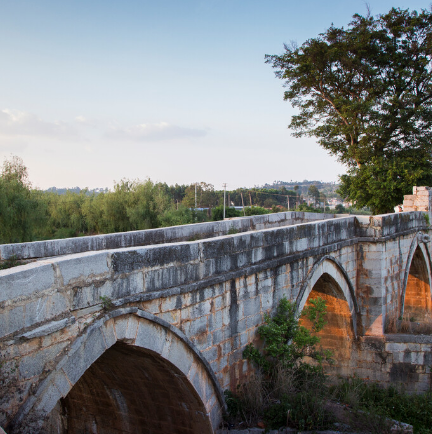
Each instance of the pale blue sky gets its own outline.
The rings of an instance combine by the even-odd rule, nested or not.
[[[21,156],[29,169],[31,179],[37,187],[112,187],[114,179],[136,178],[173,183],[209,182],[219,189],[225,181],[229,188],[258,185],[275,180],[293,180],[314,179],[334,182],[345,169],[310,139],[294,139],[287,128],[293,109],[283,99],[282,82],[274,77],[273,69],[264,63],[264,54],[282,54],[284,42],[296,41],[300,44],[324,31],[333,23],[337,26],[347,25],[354,13],[367,14],[364,0],[329,1],[255,0],[210,0],[104,1],[0,0],[0,57],[2,61],[0,88],[0,161],[12,154]],[[368,4],[373,14],[386,13],[392,6],[419,10],[430,7],[428,1],[370,0]]]

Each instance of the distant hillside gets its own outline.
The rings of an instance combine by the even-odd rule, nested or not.
[[[302,181],[275,181],[271,184],[267,183],[259,188],[268,189],[279,189],[284,187],[288,190],[294,190],[295,185],[299,187],[299,193],[306,196],[308,194],[308,190],[311,185],[315,185],[319,190],[326,194],[327,198],[334,197],[338,197],[336,191],[339,187],[339,184],[332,182],[324,182],[316,180],[304,180]]]
[[[108,192],[108,188],[97,188],[89,190],[90,189],[80,189],[79,187],[69,188],[63,188],[51,187],[44,191],[55,193],[59,195],[63,195],[67,193],[67,192],[79,194],[81,191],[85,191],[87,195],[95,194],[104,193]]]

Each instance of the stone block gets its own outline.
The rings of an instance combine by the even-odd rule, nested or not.
[[[190,335],[187,337],[195,336],[200,334],[205,333],[208,331],[208,322],[207,317],[202,317],[195,320],[190,321],[189,324],[189,330],[188,330]]]
[[[28,332],[18,337],[26,339],[31,339],[37,337],[45,336],[55,332],[62,329],[71,323],[75,322],[75,318],[67,318],[57,321],[52,321]]]
[[[421,351],[421,349],[422,345],[419,343],[413,343],[412,342],[405,344],[407,345],[407,349],[412,352],[417,352]]]
[[[170,266],[166,268],[158,268],[145,272],[145,292],[151,292],[165,289],[182,285],[200,280],[202,276],[201,264],[188,264],[180,266]]]
[[[19,306],[1,313],[1,317],[0,326],[0,337],[4,337],[25,327],[25,315],[23,306]]]
[[[170,333],[171,337],[171,341],[169,347],[169,351],[165,352],[164,349],[161,354],[182,372],[187,375],[191,367],[194,360],[194,356],[191,350],[178,338],[174,336]],[[165,348],[167,348],[167,344],[165,344]]]
[[[230,338],[230,331],[229,327],[223,327],[223,328],[216,330],[212,331],[212,345],[218,345],[225,340]]]
[[[223,420],[223,416],[222,411],[218,402],[212,406],[212,408],[210,413],[210,417],[212,428],[215,433],[217,429],[221,424]]]
[[[251,316],[247,318],[246,325],[247,323],[247,329],[253,328],[263,323],[263,317],[261,313],[257,313],[257,314]]]
[[[224,326],[223,319],[223,311],[220,310],[209,316],[208,320],[209,322],[209,330],[213,331],[221,328]]]
[[[255,297],[255,298],[244,300],[242,304],[241,305],[241,316],[246,317],[254,315],[258,312],[260,312],[261,307],[260,304],[260,297]]]
[[[126,328],[123,335],[122,339],[128,341],[134,341],[136,338],[140,322],[140,321],[137,317],[130,315],[127,316],[128,319]],[[116,331],[117,339],[120,339],[117,333],[117,328],[116,326]]]
[[[39,293],[51,288],[54,284],[54,271],[51,263],[43,261],[33,263],[0,271],[0,302],[16,299],[16,298],[28,296],[35,293]]]
[[[39,376],[43,371],[46,364],[52,360],[68,345],[68,342],[62,342],[60,343],[33,353],[28,356],[21,358],[19,365],[20,378],[27,379],[35,376]]]
[[[180,322],[181,314],[181,310],[174,310],[166,312],[158,313],[157,312],[156,316],[161,319],[169,323],[169,324],[176,325]]]
[[[58,401],[61,397],[61,395],[58,389],[52,385],[51,387],[46,387],[43,394],[39,397],[35,406],[34,409],[40,416],[44,415],[48,415],[51,411],[56,405]]]
[[[171,296],[160,300],[159,299],[161,313],[162,312],[166,312],[168,311],[182,308],[182,297],[180,296]]]
[[[217,359],[218,357],[218,350],[217,346],[213,346],[202,352],[202,355],[209,363]]]
[[[135,341],[135,345],[144,348],[148,349],[157,353],[161,355],[166,340],[167,334],[167,330],[162,327],[151,322],[146,320],[141,320],[139,323],[137,335]]]
[[[216,311],[229,305],[230,295],[229,293],[226,293],[222,295],[217,297],[213,300],[213,304]]]
[[[412,362],[413,364],[422,365],[424,364],[424,353],[422,352],[416,352],[412,353]]]
[[[61,365],[63,370],[71,383],[75,384],[78,380],[95,360],[106,350],[106,346],[101,329],[94,327],[96,328],[90,329],[87,334],[82,336],[80,340],[75,342],[75,350],[68,353],[65,360]]]
[[[105,252],[100,253],[90,252],[82,253],[76,255],[67,256],[57,259],[56,262],[63,278],[64,285],[73,284],[73,281],[90,279],[102,275],[107,275],[110,271],[107,261],[109,255]]]
[[[66,292],[60,292],[56,291],[51,295],[48,298],[46,309],[46,319],[58,316],[65,313],[70,311],[71,305],[70,307],[69,296]]]
[[[391,342],[387,342],[385,345],[385,347],[386,351],[391,352],[397,353],[398,352],[404,352],[407,348],[407,344],[403,343]]]
[[[233,345],[230,339],[223,342],[219,343],[219,347],[221,352],[222,357],[230,354],[234,350]]]
[[[187,319],[194,320],[207,315],[211,312],[211,301],[209,300],[205,300],[207,301],[202,302],[192,305],[185,309],[183,309],[181,314],[182,318],[183,319]]]
[[[66,396],[69,392],[71,390],[72,386],[69,382],[66,376],[62,370],[57,370],[59,371],[55,371],[50,375],[49,379],[51,383],[59,391],[62,397],[66,397]]]
[[[203,368],[199,365],[197,361],[194,361],[188,373],[187,377],[197,393],[203,402],[205,402],[205,384],[203,372],[202,373]]]
[[[141,303],[141,306],[143,310],[152,314],[155,314],[160,312],[160,310],[161,300],[157,298],[152,300],[146,301]],[[170,299],[174,299],[174,297],[169,297]]]
[[[78,319],[84,316],[90,315],[100,311],[101,309],[102,308],[98,305],[96,305],[90,307],[81,309],[73,312],[73,316],[74,315],[76,319]]]
[[[107,297],[113,301],[144,292],[144,285],[142,273],[135,273],[123,278],[118,278],[112,281],[110,280],[105,281],[102,285],[92,285],[85,287],[81,287],[73,288],[73,309],[79,309],[94,305],[101,303],[101,297]]]
[[[105,322],[101,328],[104,337],[105,343],[107,348],[109,348],[116,343],[117,339],[115,331],[115,320],[116,319],[112,318],[111,319]]]
[[[266,312],[270,310],[273,306],[273,302],[274,304],[273,298],[274,294],[271,292],[272,293],[267,293],[261,294],[261,310],[262,312]]]

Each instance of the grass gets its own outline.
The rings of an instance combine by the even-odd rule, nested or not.
[[[266,427],[272,429],[288,426],[301,430],[318,429],[326,429],[331,428],[334,421],[333,415],[325,408],[325,400],[327,388],[324,384],[324,377],[318,374],[305,371],[301,369],[288,369],[280,368],[272,382],[267,377],[259,372],[252,376],[248,382],[240,385],[235,393],[226,390],[225,395],[229,413],[229,424],[236,426],[250,427],[257,426],[257,422],[264,421]]]
[[[2,262],[0,262],[0,270],[7,269],[22,265],[25,263],[23,262],[18,260],[15,255],[14,255]]]
[[[432,434],[432,393],[428,393],[415,395],[411,395],[392,387],[385,388],[374,383],[368,383],[356,377],[353,377],[348,379],[340,380],[339,384],[331,388],[331,394],[333,398],[351,406],[355,413],[362,412],[364,417],[364,412],[383,419],[388,418],[413,425],[415,434]],[[369,418],[359,417],[364,420]]]
[[[396,318],[391,318],[387,319],[386,328],[385,327],[386,333],[392,334],[396,333],[413,334],[421,334],[428,335],[432,334],[432,319],[431,315],[428,315],[420,321],[416,321],[416,317],[405,315],[396,320]]]
[[[413,425],[415,434],[432,434],[432,393],[410,395],[393,387],[385,388],[374,383],[368,383],[356,377],[341,379],[330,387],[326,379],[311,375],[304,377],[303,373],[285,369],[278,374],[277,388],[266,382],[265,377],[259,374],[252,376],[250,381],[238,387],[235,393],[226,390],[225,395],[229,413],[229,422],[232,426],[253,427],[263,420],[267,429],[277,429],[288,426],[300,430],[321,430],[335,428],[335,423],[347,427],[347,431],[361,432],[375,434],[396,434],[403,431],[395,425],[395,421]]]

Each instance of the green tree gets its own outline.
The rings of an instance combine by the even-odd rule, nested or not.
[[[356,203],[358,207],[369,206],[375,213],[392,211],[393,206],[402,201],[403,195],[409,193],[413,185],[429,185],[432,181],[431,157],[432,145],[432,12],[425,10],[419,12],[392,8],[387,14],[374,17],[355,14],[347,29],[332,26],[324,33],[307,41],[301,46],[285,46],[285,53],[281,55],[267,55],[265,61],[277,69],[276,76],[285,81],[286,90],[283,98],[299,109],[299,114],[293,116],[290,125],[296,137],[307,136],[317,137],[320,145],[347,166],[347,174],[342,176],[340,193]]]
[[[0,177],[0,243],[12,243],[28,241],[33,241],[36,237],[46,219],[44,203],[39,200],[40,192],[31,190],[31,184],[28,178],[28,171],[21,158],[14,156],[9,160],[4,161]]]
[[[316,185],[311,185],[308,190],[308,194],[314,199],[314,205],[318,205],[316,204],[319,203],[320,197],[320,193]]]
[[[202,208],[206,207],[211,208],[217,205],[218,199],[217,195],[214,190],[214,186],[212,184],[208,184],[204,182],[201,182],[196,184],[192,184],[186,188],[185,195],[183,199],[182,203],[189,208],[195,208],[195,188],[196,190],[196,200],[197,208]]]

